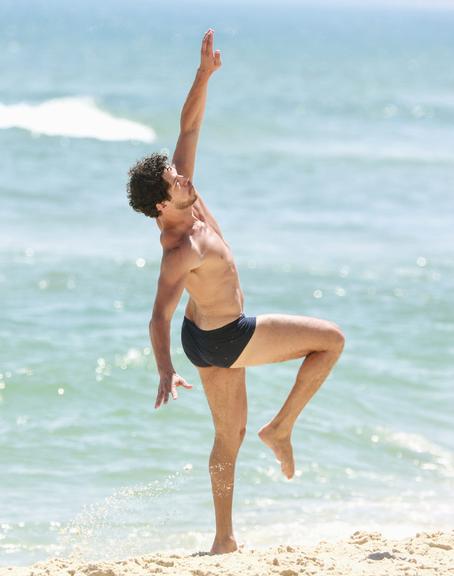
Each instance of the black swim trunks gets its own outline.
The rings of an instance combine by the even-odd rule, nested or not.
[[[254,333],[256,325],[256,317],[246,317],[243,312],[237,319],[225,325],[215,329],[209,330],[202,330],[193,322],[185,316],[183,322],[181,332],[181,340],[185,354],[194,365],[201,367],[215,366],[228,368],[236,361]]]

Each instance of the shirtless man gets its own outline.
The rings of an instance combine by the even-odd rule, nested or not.
[[[177,400],[177,387],[192,388],[174,369],[170,354],[171,319],[185,288],[189,294],[181,335],[183,348],[190,361],[197,367],[212,415],[215,433],[214,443],[209,462],[217,531],[211,550],[212,555],[238,550],[232,524],[232,509],[235,463],[246,430],[247,410],[245,367],[304,358],[288,397],[274,418],[259,430],[258,436],[274,453],[286,478],[294,476],[294,463],[291,441],[292,429],[299,414],[325,380],[342,352],[345,337],[339,327],[333,322],[300,315],[268,314],[248,317],[243,313],[244,299],[232,253],[222,234],[218,224],[192,183],[198,137],[204,113],[209,78],[221,65],[220,51],[213,52],[214,31],[210,29],[203,37],[200,66],[181,113],[180,132],[172,162],[163,154],[154,154],[138,162],[129,172],[128,198],[133,209],[155,218],[161,232],[160,239],[163,251],[160,273],[149,331],[160,379],[155,408],[167,403],[170,395]]]

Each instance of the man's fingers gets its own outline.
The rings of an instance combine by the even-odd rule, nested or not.
[[[211,29],[210,29],[204,34],[203,39],[203,43],[206,42],[210,33]]]
[[[202,42],[202,46],[201,48],[202,52],[205,52],[206,48],[207,38],[208,40],[209,31],[207,31],[204,36]]]
[[[221,57],[220,50],[216,50],[215,55],[215,64],[216,66],[220,66],[221,64]]]
[[[213,41],[213,37],[214,33],[211,29],[207,38],[206,47],[206,53],[209,57],[210,56],[212,55]]]
[[[183,378],[179,377],[180,378],[175,378],[171,381],[168,381],[164,384],[160,385],[156,399],[155,404],[155,409],[159,408],[163,404],[168,404],[170,394],[174,400],[178,399],[177,386],[182,386],[186,388],[191,389],[192,385],[187,383]]]
[[[180,379],[176,381],[176,386],[182,386],[186,388],[192,388],[192,385],[187,383],[184,378],[180,378]]]

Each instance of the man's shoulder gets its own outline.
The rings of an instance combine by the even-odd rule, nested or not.
[[[160,237],[160,242],[164,252],[168,251],[177,250],[183,250],[190,246],[190,232],[185,232],[183,233],[172,230],[162,230]]]

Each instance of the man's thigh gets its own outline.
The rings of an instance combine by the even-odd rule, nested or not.
[[[247,420],[246,370],[244,368],[198,367],[198,371],[201,379],[211,412],[215,429],[217,433],[225,433],[229,435],[240,432],[245,429]]]
[[[256,328],[252,337],[238,358],[233,364],[231,368],[235,368],[279,362],[303,357],[312,352],[328,350],[338,344],[343,337],[339,327],[334,323],[326,320],[305,316],[281,314],[266,314],[256,316]]]

